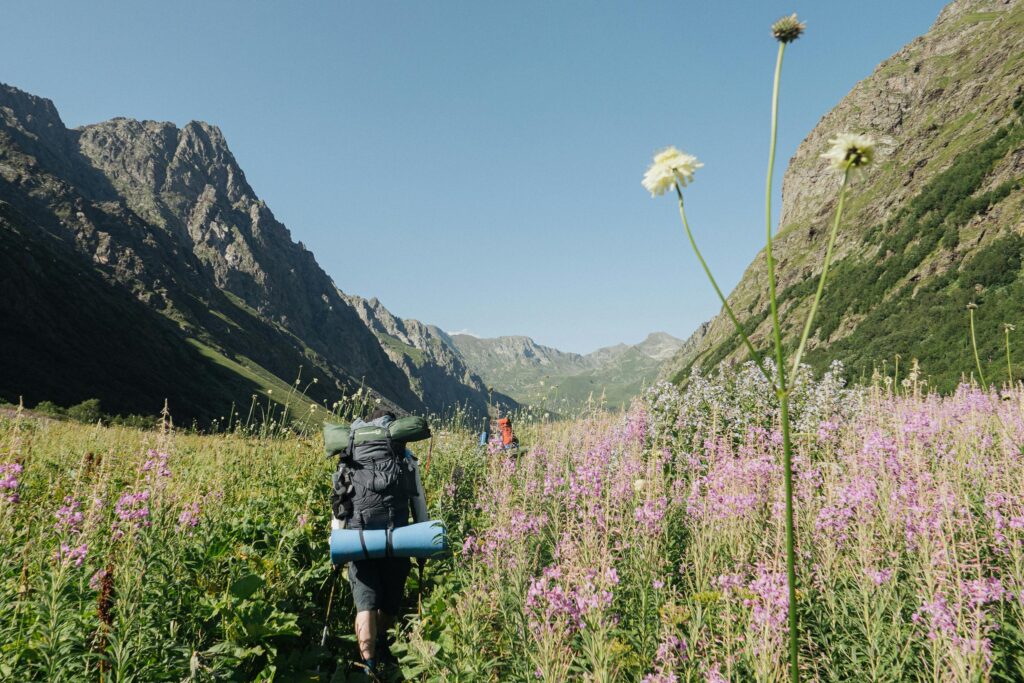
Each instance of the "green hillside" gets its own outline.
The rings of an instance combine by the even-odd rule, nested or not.
[[[861,83],[815,128],[798,150],[787,171],[783,189],[784,205],[776,242],[780,267],[780,302],[787,345],[795,347],[796,323],[803,317],[817,283],[828,219],[834,210],[835,188],[819,157],[828,136],[843,130],[872,133],[879,141],[879,162],[853,183],[833,265],[806,358],[820,371],[834,358],[844,361],[851,379],[867,377],[885,361],[891,368],[898,353],[906,365],[916,357],[933,386],[944,391],[956,385],[975,365],[970,345],[967,304],[975,303],[979,350],[990,382],[1007,379],[1003,324],[1024,324],[1024,275],[1021,266],[1024,237],[1024,34],[1024,5],[1015,2],[988,13],[967,12],[967,2],[948,7],[926,36],[908,45]],[[704,368],[745,357],[738,338],[720,315],[669,365],[668,376],[682,381],[695,363]],[[755,344],[767,349],[769,321],[762,252],[749,267],[729,299]],[[1013,352],[1014,376],[1020,376],[1021,357]]]

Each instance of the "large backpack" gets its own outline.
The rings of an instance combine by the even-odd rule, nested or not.
[[[423,418],[412,416],[396,420],[383,417],[368,423],[358,420],[351,425],[326,424],[324,432],[327,455],[339,457],[339,465],[332,478],[331,504],[335,517],[346,522],[347,528],[362,529],[385,529],[403,526],[408,523],[410,499],[416,495],[415,470],[406,455],[406,443],[430,437],[429,427]]]

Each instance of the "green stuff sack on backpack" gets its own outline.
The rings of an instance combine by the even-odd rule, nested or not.
[[[431,435],[430,429],[426,419],[419,416],[407,416],[396,420],[389,425],[391,438],[394,440],[409,443],[423,440],[429,438]]]
[[[348,448],[351,440],[353,445],[390,438],[394,441],[409,443],[426,439],[431,436],[429,426],[425,418],[418,416],[407,416],[391,422],[388,428],[373,426],[358,427],[354,430],[349,425],[330,423],[325,423],[324,428],[325,451],[328,456],[336,455]]]

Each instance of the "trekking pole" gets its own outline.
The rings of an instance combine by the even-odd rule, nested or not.
[[[424,465],[424,477],[429,473],[429,466],[430,464],[433,446],[433,435],[431,434],[428,446],[428,453]]]
[[[426,562],[426,558],[417,558],[418,570],[417,599],[417,614],[418,618],[422,619],[422,602],[423,580],[423,576]]]
[[[417,558],[418,570],[417,597],[418,617],[422,619],[422,601],[423,575],[426,562],[426,558]],[[428,446],[428,453],[424,465],[424,477],[428,474],[433,446],[433,435],[431,435]],[[426,506],[426,494],[424,488],[422,493],[424,500],[423,502]]]
[[[325,648],[328,632],[329,618],[333,601],[333,597],[337,583],[337,577],[339,572],[337,564],[332,567],[331,588],[325,614],[323,631],[320,646]],[[318,663],[317,670],[318,677],[320,673],[320,666]]]

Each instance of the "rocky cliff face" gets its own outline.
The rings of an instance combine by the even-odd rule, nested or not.
[[[68,131],[51,102],[0,83],[0,200],[6,208],[1,217],[9,231],[30,240],[36,253],[48,247],[91,268],[166,321],[182,343],[207,359],[187,371],[213,364],[239,375],[237,386],[227,391],[241,404],[248,404],[249,392],[290,385],[299,372],[310,384],[311,399],[326,402],[364,382],[390,403],[410,411],[443,410],[448,397],[463,393],[464,373],[445,365],[423,365],[415,389],[405,373],[302,244],[297,242],[251,189],[218,127],[195,121],[180,128],[170,123],[117,119]],[[97,369],[83,385],[81,399],[97,396],[122,407],[123,386],[115,388],[109,378],[117,373],[117,359],[111,359],[106,372]],[[23,368],[18,385],[2,386],[3,397],[52,398],[61,387],[37,380]],[[151,411],[161,396],[177,395],[171,373],[147,391],[151,399],[135,411]],[[184,415],[205,416],[222,411],[198,395],[175,406]],[[55,293],[46,291],[46,282],[24,282],[36,292],[39,306],[57,306]],[[17,347],[25,337],[12,330],[3,340],[5,347]],[[74,378],[76,369],[69,367],[55,373]],[[65,401],[78,397],[78,391],[63,391]],[[486,405],[478,395],[472,394],[476,409]],[[73,344],[73,340],[50,339],[52,344]],[[139,321],[151,319],[140,308]],[[52,349],[53,357],[62,357],[62,349]],[[93,351],[102,355],[101,342]]]
[[[461,406],[474,413],[480,413],[480,407],[488,404],[503,413],[518,409],[517,402],[503,393],[485,385],[480,376],[469,370],[452,338],[440,328],[412,319],[397,318],[375,298],[369,299],[345,294],[346,299],[366,325],[377,337],[393,362],[407,375],[414,390],[427,405]]]
[[[1021,238],[1024,212],[1024,127],[1021,122],[1024,83],[1024,1],[958,0],[945,8],[929,32],[887,59],[818,123],[791,159],[783,180],[783,204],[776,246],[782,314],[787,341],[792,345],[820,270],[840,179],[820,158],[830,138],[840,132],[866,132],[878,140],[877,161],[853,180],[834,261],[808,359],[820,368],[831,358],[844,359],[853,376],[867,374],[895,354],[919,358],[939,386],[948,386],[973,365],[967,345],[965,303],[977,301],[985,354],[997,355],[1002,322],[1021,322],[1020,309],[1011,305],[1020,287]],[[727,317],[720,315],[699,330],[667,367],[668,375],[684,378],[694,363],[705,367],[745,357]],[[729,299],[757,345],[768,348],[767,288],[763,251],[748,268]]]

